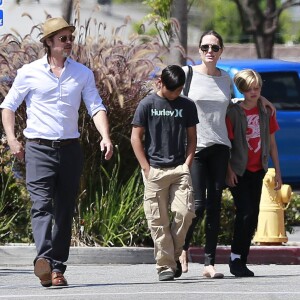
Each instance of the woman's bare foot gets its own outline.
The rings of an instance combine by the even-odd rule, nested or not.
[[[183,249],[181,256],[179,258],[180,264],[181,262],[182,269],[182,273],[187,273],[188,271],[188,252],[184,250]]]
[[[216,271],[213,265],[208,265],[210,266],[204,266],[203,276],[209,278],[211,278],[220,279],[224,277],[224,274],[216,272]]]

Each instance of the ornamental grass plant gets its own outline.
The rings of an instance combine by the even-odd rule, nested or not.
[[[153,80],[155,73],[163,67],[162,58],[166,50],[161,46],[156,38],[134,34],[126,38],[123,32],[127,25],[117,28],[111,33],[107,34],[105,24],[100,23],[94,18],[88,19],[84,25],[79,25],[80,15],[79,1],[75,1],[74,12],[74,24],[76,28],[76,38],[73,49],[72,57],[77,61],[84,64],[93,71],[99,92],[107,108],[110,122],[111,138],[119,154],[114,156],[110,161],[105,161],[101,153],[99,144],[101,138],[84,106],[80,106],[79,119],[80,141],[84,152],[85,162],[80,184],[80,188],[74,225],[74,241],[81,244],[106,246],[121,245],[136,245],[143,239],[137,231],[143,228],[142,221],[144,217],[141,209],[142,201],[140,188],[141,182],[136,180],[139,176],[137,169],[137,162],[133,154],[130,142],[131,122],[137,103],[153,89]],[[40,32],[42,26],[38,24],[32,28],[31,32],[23,38],[16,33],[0,35],[0,104],[10,88],[18,70],[23,65],[44,56],[44,50],[41,43],[35,41],[32,37],[36,31]],[[16,113],[16,120],[15,129],[17,138],[24,143],[24,137],[22,132],[26,125],[26,108],[24,102]],[[14,195],[8,187],[2,199],[8,199]],[[13,217],[18,212],[18,208],[13,206],[13,201],[9,207]],[[82,228],[84,222],[84,237],[78,238]],[[25,181],[18,183],[25,190]],[[28,213],[26,223],[30,225],[30,218]],[[3,243],[10,241],[4,237]],[[8,147],[4,141],[3,147]]]

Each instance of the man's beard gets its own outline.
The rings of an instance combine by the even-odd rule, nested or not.
[[[68,58],[71,54],[71,51],[67,51],[63,50],[62,54],[64,58]]]

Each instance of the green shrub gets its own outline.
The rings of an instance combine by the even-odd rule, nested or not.
[[[12,162],[7,149],[6,143],[1,143],[0,148],[0,226],[0,244],[3,244],[11,242],[32,242],[30,219],[29,215],[30,213],[30,205],[29,196],[24,186],[24,182],[20,173],[22,172],[19,165],[14,159]]]
[[[119,177],[120,167],[120,158],[118,154],[118,159],[110,175],[101,165],[100,185],[95,185],[95,181],[91,178],[88,186],[89,196],[84,200],[78,201],[78,213],[75,219],[74,226],[74,243],[95,246],[137,246],[142,244],[147,235],[147,224],[144,216],[143,207],[143,184],[141,177],[140,168],[137,168],[128,179],[120,183]]]
[[[293,233],[293,226],[300,226],[300,195],[295,193],[293,193],[290,201],[286,210],[285,211],[285,223],[286,229],[289,233]]]

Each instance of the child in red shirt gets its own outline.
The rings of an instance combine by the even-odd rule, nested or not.
[[[233,197],[236,210],[233,238],[231,246],[231,254],[229,262],[230,272],[237,277],[249,277],[254,276],[254,273],[248,269],[246,265],[252,239],[257,226],[261,193],[263,180],[268,168],[268,164],[269,156],[271,156],[276,173],[276,190],[280,189],[282,184],[279,163],[277,147],[275,137],[275,133],[279,128],[275,115],[271,115],[270,111],[263,108],[260,101],[262,82],[260,75],[253,70],[247,69],[237,73],[234,78],[234,82],[239,90],[245,97],[244,101],[231,105],[227,111],[226,122],[229,137],[232,143],[231,156],[229,162],[226,180]]]

